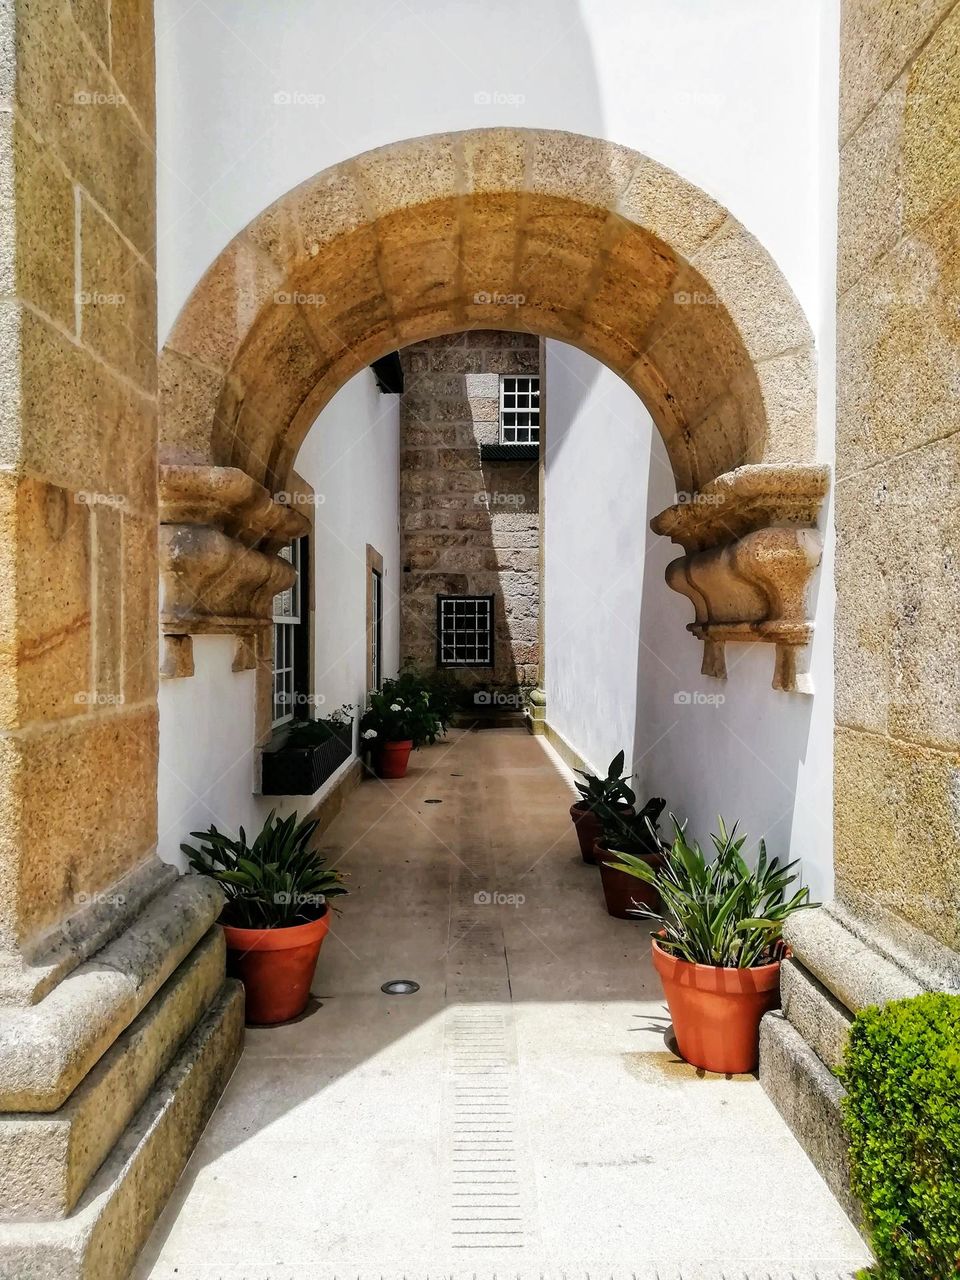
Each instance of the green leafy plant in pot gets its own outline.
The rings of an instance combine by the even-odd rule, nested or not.
[[[635,794],[628,784],[633,776],[623,774],[625,754],[622,749],[610,763],[605,777],[600,777],[583,770],[575,771],[582,780],[574,783],[582,799],[570,806],[570,815],[574,824],[584,862],[595,864],[595,842],[601,835],[601,824],[605,815],[632,813],[636,798]]]
[[[657,890],[616,865],[617,861],[627,857],[640,860],[653,869],[660,868],[663,845],[658,832],[659,820],[666,803],[663,798],[652,797],[638,813],[605,811],[601,818],[601,833],[594,845],[594,858],[599,867],[605,901],[609,915],[622,919],[635,918],[638,905],[659,911],[661,903]]]
[[[326,859],[310,844],[318,824],[313,820],[298,821],[296,812],[282,820],[272,810],[251,846],[241,826],[236,839],[212,826],[205,832],[190,832],[200,846],[180,845],[194,871],[217,881],[226,896],[220,919],[226,938],[229,972],[242,980],[246,991],[246,1016],[249,1023],[268,1024],[286,1021],[300,1014],[307,1004],[309,990],[322,942],[329,928],[331,910],[327,900],[347,893],[339,872],[326,866]]]
[[[382,778],[401,778],[406,775],[411,751],[436,741],[443,732],[443,724],[431,705],[429,691],[423,688],[413,691],[401,680],[386,679],[381,689],[369,692],[369,705],[360,720],[360,747],[371,754],[376,772]]]
[[[656,921],[659,928],[653,939],[653,960],[663,985],[681,1057],[699,1067],[722,1074],[755,1071],[759,1052],[759,1025],[763,1014],[779,1005],[779,968],[785,949],[782,939],[783,924],[794,912],[811,906],[808,889],[800,888],[787,897],[787,890],[797,882],[796,861],[781,865],[778,858],[769,859],[762,840],[754,868],[741,855],[746,838],[736,836],[736,824],[729,834],[721,817],[714,840],[715,856],[708,860],[697,843],[688,844],[683,826],[674,817],[675,836],[672,846],[665,850],[658,866],[627,853],[612,865],[642,880],[660,894],[661,906],[638,905],[636,914]]]

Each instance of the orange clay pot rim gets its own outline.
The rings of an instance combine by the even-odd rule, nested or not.
[[[284,950],[303,945],[324,937],[329,929],[331,909],[326,905],[323,914],[315,920],[296,925],[272,928],[249,928],[234,926],[221,922],[228,947],[250,951]]]
[[[656,952],[667,962],[677,966],[709,973],[754,974],[764,974],[780,967],[781,963],[779,959],[764,965],[743,968],[734,966],[706,965],[699,962],[690,962],[665,950],[657,941],[657,936],[652,937],[652,945]],[[783,958],[788,958],[793,954],[789,947],[785,949]]]

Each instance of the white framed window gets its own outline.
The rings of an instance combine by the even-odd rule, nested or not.
[[[303,673],[298,669],[301,659],[301,647],[297,631],[302,623],[302,580],[301,567],[303,538],[280,550],[279,557],[292,563],[297,573],[295,584],[274,597],[273,612],[274,631],[272,725],[276,728],[293,720],[296,708],[296,695],[300,687]]]
[[[459,666],[493,666],[493,596],[455,596],[437,595],[438,665],[442,667]]]
[[[538,444],[540,428],[540,378],[536,375],[504,375],[500,379],[500,438],[502,444]]]

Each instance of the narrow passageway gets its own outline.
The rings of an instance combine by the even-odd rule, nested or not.
[[[648,926],[613,919],[605,913],[597,871],[581,862],[569,816],[570,779],[549,748],[520,730],[453,731],[447,740],[418,754],[403,782],[364,782],[323,839],[333,858],[348,872],[351,895],[321,954],[308,1013],[293,1025],[249,1031],[239,1067],[141,1259],[139,1277],[241,1280],[444,1275],[547,1277],[769,1278],[851,1277],[868,1259],[861,1241],[754,1078],[701,1077],[669,1051],[665,1007],[648,956]],[[379,988],[394,977],[419,982],[415,995],[387,996]]]

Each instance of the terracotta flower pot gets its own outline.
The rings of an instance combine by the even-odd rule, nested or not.
[[[407,772],[410,754],[413,746],[412,740],[392,742],[386,742],[375,752],[374,761],[377,774],[381,779],[397,779],[405,777]]]
[[[669,954],[654,938],[652,948],[653,960],[663,986],[681,1056],[693,1065],[715,1073],[740,1074],[754,1071],[758,1066],[760,1021],[765,1013],[779,1006],[779,961],[755,968],[743,969],[715,967],[687,962]]]
[[[228,973],[242,981],[246,991],[246,1021],[251,1024],[272,1024],[287,1021],[299,1015],[306,1006],[319,953],[330,924],[330,910],[328,906],[319,919],[291,927],[271,929],[249,929],[223,925],[226,940]]]
[[[599,868],[602,887],[608,913],[612,916],[623,919],[640,919],[631,910],[637,903],[656,911],[660,910],[661,900],[659,892],[652,886],[626,872],[617,869],[610,864],[617,860],[617,854],[608,852],[606,844],[601,838],[594,845],[594,858]],[[656,853],[643,857],[643,861],[656,870],[662,865],[662,860]]]
[[[601,823],[595,813],[584,801],[572,805],[569,812],[577,833],[583,861],[595,866],[594,844],[602,835]],[[632,805],[620,804],[615,807],[618,812],[625,814],[632,813]]]

